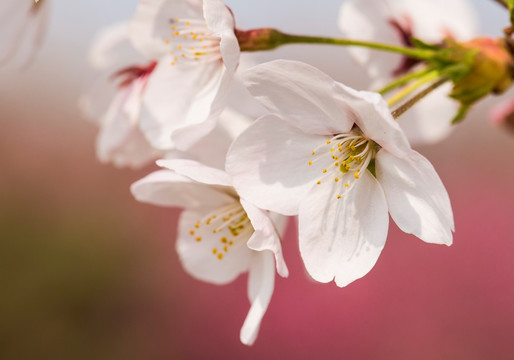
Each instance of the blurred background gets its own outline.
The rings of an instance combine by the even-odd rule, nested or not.
[[[115,169],[96,160],[94,150],[96,129],[82,118],[77,109],[77,98],[86,91],[95,74],[87,65],[87,50],[96,32],[107,25],[128,19],[135,8],[136,0],[53,1],[52,5],[49,32],[35,62],[23,71],[15,62],[0,68],[0,350],[0,359],[313,359],[511,359],[514,355],[514,265],[514,190],[514,137],[489,125],[486,112],[497,99],[484,100],[444,143],[418,149],[435,165],[451,197],[457,227],[452,247],[429,245],[401,232],[391,223],[388,242],[375,268],[364,278],[341,290],[334,284],[316,284],[309,279],[300,260],[294,225],[284,240],[285,256],[291,272],[289,279],[277,279],[275,292],[254,347],[239,344],[239,331],[249,307],[244,276],[229,286],[219,287],[193,280],[183,271],[173,248],[178,211],[138,204],[128,191],[130,184],[150,172],[153,167],[137,171]],[[340,1],[266,0],[254,1],[228,0],[240,28],[273,26],[289,32],[338,36],[336,22]],[[288,58],[310,62],[342,82],[356,86],[362,75],[343,48],[292,46],[261,55],[261,59]],[[498,36],[508,19],[504,11],[491,0],[475,0],[485,34]]]

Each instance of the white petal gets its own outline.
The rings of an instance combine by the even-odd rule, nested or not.
[[[407,158],[400,159],[382,149],[376,156],[376,170],[377,178],[385,192],[391,216],[402,231],[413,234],[426,242],[433,243],[451,245],[452,241],[452,233],[454,229],[453,216],[450,201],[445,188],[435,170],[428,160],[418,153],[412,150]]]
[[[235,25],[233,16],[231,12],[221,0],[204,0],[204,16],[209,29],[213,31],[214,34],[221,37],[220,45],[220,49],[224,63],[230,72],[234,72],[239,62],[240,54],[239,44],[234,32]]]
[[[190,106],[187,117],[184,122],[184,126],[173,131],[171,138],[176,147],[184,151],[188,150],[192,147],[202,138],[208,135],[214,129],[221,114],[226,106],[233,81],[232,75],[221,67],[218,67],[219,72],[213,76],[210,86],[204,89],[201,89]]]
[[[252,304],[249,312],[241,329],[240,336],[241,342],[246,345],[252,345],[256,340],[261,322],[264,315],[270,302],[274,287],[274,271],[273,256],[271,252],[265,251],[254,253],[252,264],[250,271],[249,278],[248,289],[250,300]]]
[[[218,92],[222,76],[222,67],[217,63],[193,64],[189,66],[177,67],[171,66],[171,58],[165,57],[159,63],[149,78],[143,101],[144,105],[141,117],[141,128],[143,132],[153,146],[160,149],[168,149],[173,147],[171,136],[175,130],[207,120],[211,112],[210,105]],[[195,101],[201,101],[203,106],[196,106]],[[189,112],[194,112],[198,116],[190,116]]]
[[[108,27],[97,34],[90,49],[88,59],[92,66],[98,69],[118,69],[140,62],[148,62],[141,54],[136,51],[129,39],[128,32],[128,24],[124,22]]]
[[[335,101],[333,89],[336,82],[327,75],[312,66],[296,61],[278,60],[259,65],[249,69],[243,75],[246,84],[252,94],[266,107],[272,112],[280,114],[288,121],[307,133],[329,135],[348,132],[353,125],[353,121],[348,110]]]
[[[214,247],[221,251],[219,237],[210,230],[202,231],[202,227],[199,229],[195,228],[195,224],[206,215],[210,212],[206,210],[200,211],[185,210],[181,215],[179,222],[179,231],[176,246],[180,259],[185,270],[194,277],[200,280],[216,284],[225,284],[232,281],[239,275],[247,271],[250,267],[252,256],[252,251],[245,244],[235,247],[230,248],[229,251],[225,252],[223,258],[219,259],[213,252]],[[189,232],[196,231],[193,235]],[[196,241],[199,236],[201,241]]]
[[[219,207],[228,204],[234,203],[236,200],[224,192],[204,184],[194,182],[190,179],[167,170],[161,170],[152,173],[137,181],[131,185],[131,191],[134,197],[139,201],[159,206],[193,208],[206,208]]]
[[[358,91],[339,83],[337,85],[337,98],[343,106],[353,113],[353,118],[355,122],[367,137],[373,140],[390,152],[399,156],[404,156],[410,150],[410,146],[406,137],[401,128],[391,115],[391,111],[385,101],[380,94],[366,91]]]
[[[169,159],[165,160],[158,160],[157,165],[170,169],[181,175],[191,178],[191,179],[204,184],[226,186],[232,186],[232,178],[225,172],[221,170],[207,166],[196,161],[181,159]]]
[[[375,264],[385,243],[388,229],[388,218],[386,200],[383,192],[377,181],[368,171],[364,171],[359,178],[349,190],[345,192],[344,180],[337,183],[316,185],[302,202],[299,215],[299,239],[301,255],[307,270],[314,279],[321,282],[328,282],[335,278],[336,285],[343,287],[367,274]],[[336,198],[339,193],[341,198]]]
[[[451,117],[457,112],[458,104],[456,101],[448,97],[451,88],[451,84],[445,84],[447,85],[435,90],[433,93],[423,99],[398,119],[398,122],[408,138],[410,143],[419,145],[435,143],[445,138],[454,128],[451,124]]]
[[[269,115],[259,119],[240,135],[234,142],[228,152],[226,166],[227,172],[233,176],[234,186],[240,195],[262,209],[270,210],[286,215],[297,215],[299,203],[321,173],[322,169],[316,164],[309,167],[308,163],[312,156],[311,152],[326,140],[324,136],[307,135],[296,127],[290,125],[277,116]]]
[[[250,220],[255,231],[249,240],[247,246],[251,249],[257,251],[262,251],[269,250],[274,254],[276,263],[277,272],[283,277],[287,277],[289,273],[283,257],[281,242],[274,223],[266,213],[244,199],[240,199],[241,204],[245,210]]]
[[[197,0],[183,0],[179,1],[159,0],[139,0],[138,6],[129,26],[130,37],[134,46],[143,54],[150,59],[156,59],[161,57],[169,51],[169,48],[164,41],[170,37],[170,19],[199,19],[203,20],[201,1]]]

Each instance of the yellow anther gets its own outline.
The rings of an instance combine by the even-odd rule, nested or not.
[[[347,163],[345,162],[347,161],[343,161],[342,164],[344,166],[346,166]]]
[[[190,50],[194,51],[196,49],[194,47],[190,47]]]
[[[198,36],[197,34],[194,34],[192,38],[194,39],[192,40],[196,40]]]
[[[202,42],[205,40],[202,38],[200,38],[199,41]]]
[[[172,28],[171,26],[172,30],[176,30],[176,26],[172,26]]]
[[[340,199],[341,197],[341,195],[339,195],[338,194],[337,199]]]
[[[218,252],[217,248],[214,248],[212,251],[213,254],[216,254]]]
[[[330,151],[332,152],[336,150],[335,149],[333,146]]]
[[[200,224],[195,224],[195,228],[197,228],[197,230],[200,226]]]
[[[190,235],[194,235],[195,233],[195,231],[194,230],[190,230],[189,234],[190,232]]]
[[[222,260],[224,255],[223,253],[219,253],[217,256],[219,260]]]
[[[226,244],[227,242],[227,238],[226,237],[222,237],[220,240],[221,242]]]
[[[330,140],[329,140],[328,139],[326,143],[327,145],[332,143],[331,142]]]
[[[168,39],[166,39],[165,42],[166,44],[170,44],[170,40]]]
[[[232,246],[234,244],[233,241],[229,241],[229,246]]]
[[[349,184],[347,183],[346,182],[345,187],[349,187]]]
[[[340,181],[339,180],[337,177],[333,180],[336,182]]]
[[[178,61],[179,58],[178,57],[174,57],[174,61]]]
[[[327,169],[323,169],[323,173],[326,173],[327,171]]]
[[[223,248],[223,249],[226,253],[228,251],[228,247],[225,245]]]
[[[312,161],[309,161],[309,166],[313,165],[312,164]]]
[[[334,166],[339,166],[339,164],[340,163],[336,162],[335,161]]]
[[[318,186],[320,183],[321,185],[321,181],[317,181]]]
[[[352,160],[354,160],[354,156],[350,155],[349,159]]]
[[[174,66],[175,64],[175,62],[171,62],[171,66]]]
[[[187,34],[182,37],[187,40],[189,37]]]
[[[312,151],[312,155],[315,155],[315,151]]]
[[[182,50],[182,46],[179,45],[178,48],[178,50]]]
[[[188,21],[186,22],[185,23],[186,26],[190,26],[192,24]]]
[[[176,23],[179,22],[179,18],[175,18],[174,20]]]
[[[201,237],[197,237],[195,240],[198,242],[199,242],[203,239]]]
[[[359,175],[357,171],[356,173],[355,171],[354,176],[356,179],[359,179]]]

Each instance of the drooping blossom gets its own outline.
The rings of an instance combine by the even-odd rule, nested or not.
[[[200,280],[220,285],[229,283],[241,274],[248,272],[248,295],[252,305],[241,329],[240,338],[245,345],[252,345],[257,336],[260,324],[270,301],[274,286],[275,266],[279,275],[287,277],[288,271],[283,258],[279,236],[276,229],[284,229],[284,217],[270,215],[239,196],[232,186],[232,178],[222,170],[211,168],[191,160],[159,160],[157,164],[167,169],[152,173],[132,185],[131,190],[137,200],[156,205],[184,208],[179,220],[176,248],[183,266],[187,273]]]
[[[132,42],[138,50],[148,58],[158,60],[153,75],[149,80],[143,99],[140,127],[147,138],[155,148],[166,149],[173,147],[185,150],[214,127],[216,119],[224,108],[232,81],[232,76],[238,65],[240,53],[238,42],[234,32],[234,19],[229,9],[219,0],[164,0],[156,1],[141,0],[130,25]]]
[[[29,64],[41,46],[46,30],[47,21],[49,10],[49,0],[2,0],[0,7],[0,66],[13,58],[17,52],[21,52],[20,56],[23,60],[24,64]]]
[[[215,141],[207,152],[198,147],[192,147],[185,151],[178,151],[171,142],[166,150],[153,147],[141,130],[141,123],[143,98],[150,99],[146,94],[149,81],[160,74],[154,72],[158,62],[145,57],[135,49],[128,36],[128,28],[126,24],[118,24],[100,32],[91,49],[89,59],[93,67],[100,71],[101,75],[87,95],[81,98],[80,106],[84,114],[100,128],[96,148],[98,158],[105,163],[112,163],[117,166],[137,168],[145,165],[160,157],[173,157],[192,158],[217,167],[223,167],[226,150],[233,139],[249,122],[246,116],[226,107],[214,123],[210,133],[214,138],[210,140],[203,131],[193,139],[201,141],[204,147],[207,143]],[[247,105],[250,102],[240,99]]]
[[[446,37],[459,41],[469,40],[477,35],[478,25],[477,16],[468,1],[462,0],[449,1],[439,0],[434,1],[422,0],[350,0],[343,3],[340,10],[339,27],[348,38],[411,47],[415,38],[430,44],[441,44]],[[451,88],[451,84],[446,84],[418,103],[414,108],[399,119],[400,125],[412,143],[420,144],[437,142],[447,136],[451,130],[450,121],[457,111],[458,103],[448,98]],[[417,61],[398,54],[380,52],[364,48],[350,48],[350,52],[358,62],[363,64],[373,81],[372,89],[377,90],[395,77],[404,74],[418,65]]]
[[[279,60],[254,67],[245,74],[247,86],[252,94],[273,113],[259,119],[238,137],[231,147],[227,156],[227,171],[234,177],[234,185],[240,195],[259,207],[287,215],[299,215],[299,238],[301,254],[308,272],[317,281],[328,282],[334,279],[337,285],[344,286],[365,275],[375,264],[385,244],[388,228],[388,212],[402,231],[416,235],[425,242],[450,245],[452,241],[453,217],[448,195],[440,179],[429,161],[411,148],[405,135],[392,116],[385,101],[376,93],[354,90],[338,83],[317,69],[303,63]]]

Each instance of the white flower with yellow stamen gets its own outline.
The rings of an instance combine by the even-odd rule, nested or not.
[[[216,119],[224,108],[234,72],[238,66],[240,53],[238,42],[234,32],[234,20],[230,11],[221,0],[140,0],[138,8],[131,22],[131,38],[134,45],[138,50],[149,58],[158,60],[154,75],[149,81],[143,100],[142,114],[140,126],[144,134],[155,148],[164,149],[175,147],[185,151],[214,127]]]
[[[283,258],[279,236],[276,229],[284,230],[284,217],[274,215],[273,222],[268,213],[261,210],[239,196],[232,186],[231,177],[224,172],[190,160],[159,160],[157,164],[168,169],[154,172],[133,184],[131,190],[136,199],[140,201],[162,206],[180,207],[185,209],[180,218],[176,248],[185,270],[197,279],[216,284],[227,284],[244,272],[249,272],[248,293],[252,305],[241,330],[240,338],[244,344],[251,345],[256,339],[260,323],[270,301],[274,286],[275,266],[279,275],[285,277],[289,274]]]
[[[338,83],[320,71],[303,63],[280,60],[253,67],[245,75],[247,85],[254,96],[275,115],[268,115],[259,119],[240,135],[232,145],[227,156],[227,171],[234,177],[234,185],[240,195],[262,208],[288,215],[299,214],[299,237],[301,254],[307,270],[314,279],[324,283],[335,279],[338,286],[344,286],[363,276],[374,266],[385,243],[388,229],[388,213],[403,231],[414,234],[425,242],[450,245],[452,241],[453,217],[450,203],[446,190],[429,161],[411,148],[403,132],[392,117],[385,101],[376,93],[357,91]]]

